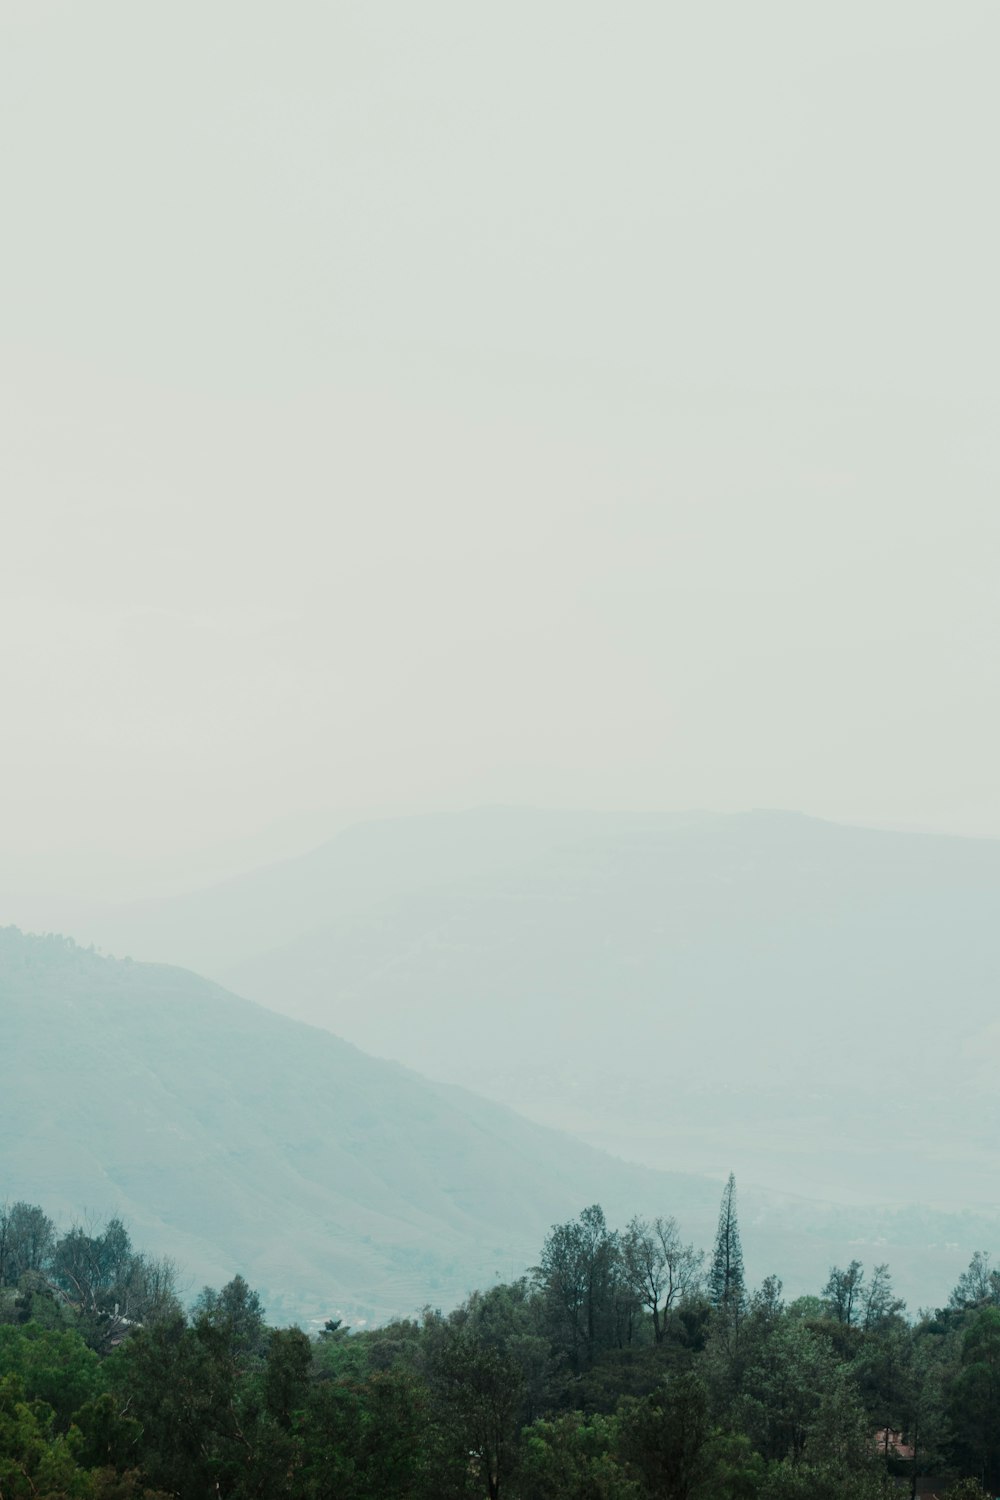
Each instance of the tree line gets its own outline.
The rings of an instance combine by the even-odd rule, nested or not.
[[[864,1500],[926,1491],[968,1497],[1000,1494],[1000,1273],[978,1252],[942,1308],[909,1318],[886,1265],[835,1267],[815,1295],[786,1300],[776,1276],[751,1289],[745,1279],[734,1179],[729,1177],[710,1257],[685,1241],[673,1217],[638,1218],[616,1231],[597,1204],[550,1230],[531,1274],[472,1294],[458,1307],[355,1332],[331,1319],[317,1335],[268,1325],[259,1295],[240,1277],[182,1307],[172,1265],[137,1252],[120,1220],[58,1232],[42,1208],[21,1202],[0,1210],[0,1500],[201,1500],[208,1496],[302,1500],[726,1500]]]

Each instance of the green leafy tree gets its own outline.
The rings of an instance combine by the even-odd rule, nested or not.
[[[237,1275],[219,1291],[205,1286],[196,1301],[192,1314],[194,1328],[208,1341],[212,1341],[230,1363],[234,1371],[253,1365],[260,1366],[266,1352],[269,1335],[265,1325],[263,1304],[258,1293],[252,1289],[241,1275]]]
[[[76,1434],[65,1436],[54,1431],[54,1413],[44,1402],[26,1400],[23,1384],[18,1376],[10,1374],[0,1378],[0,1495],[5,1500],[85,1500],[91,1493],[90,1477],[77,1463],[74,1451]]]
[[[51,1259],[51,1279],[77,1317],[77,1325],[95,1348],[106,1352],[133,1325],[175,1315],[181,1309],[176,1293],[176,1271],[169,1259],[155,1260],[135,1252],[127,1229],[120,1219],[112,1218],[102,1230],[93,1233],[77,1224],[56,1242]]]
[[[128,1402],[124,1403],[106,1389],[81,1406],[74,1412],[74,1423],[80,1434],[79,1461],[85,1468],[118,1474],[136,1473],[143,1436],[143,1427],[128,1411]]]
[[[862,1328],[867,1333],[886,1326],[899,1317],[905,1309],[905,1302],[895,1294],[892,1285],[892,1278],[888,1265],[883,1263],[875,1267],[863,1300]]]
[[[949,1304],[953,1309],[965,1311],[986,1306],[1000,1306],[1000,1271],[992,1267],[990,1254],[976,1250],[967,1269],[960,1277],[950,1296]]]
[[[655,1343],[660,1344],[666,1336],[668,1320],[676,1305],[698,1292],[701,1284],[704,1253],[682,1243],[676,1219],[659,1217],[652,1222],[635,1216],[630,1222],[620,1244],[625,1277],[635,1297],[648,1311],[651,1318]]]
[[[542,1299],[534,1294],[526,1277],[515,1282],[499,1285],[484,1292],[475,1292],[448,1317],[448,1324],[495,1349],[513,1362],[520,1372],[524,1395],[524,1407],[520,1417],[524,1423],[532,1422],[546,1404],[556,1366],[548,1340],[544,1335],[544,1310]]]
[[[853,1259],[847,1268],[832,1267],[823,1294],[830,1316],[839,1323],[848,1327],[853,1326],[859,1318],[864,1278],[864,1270],[861,1262]]]
[[[521,1500],[641,1500],[642,1492],[639,1480],[628,1476],[617,1457],[618,1444],[618,1418],[601,1414],[587,1416],[572,1411],[547,1420],[538,1420],[524,1432],[523,1450],[518,1469],[518,1493]]]
[[[755,1446],[769,1462],[789,1459],[794,1463],[802,1462],[810,1435],[814,1430],[825,1387],[833,1378],[836,1365],[830,1346],[803,1323],[785,1320],[773,1332],[746,1373],[743,1394],[739,1399],[738,1425],[747,1432]]]
[[[929,1335],[925,1327],[914,1335],[911,1371],[911,1397],[906,1427],[914,1453],[911,1472],[912,1488],[920,1476],[941,1472],[952,1435],[947,1406],[946,1388],[952,1373],[948,1341]]]
[[[565,1354],[574,1370],[587,1369],[601,1350],[614,1346],[620,1340],[621,1326],[617,1315],[623,1278],[619,1239],[609,1228],[599,1204],[583,1210],[578,1219],[555,1227],[545,1241],[537,1274],[548,1317],[549,1331],[555,1343]]]
[[[915,1356],[912,1330],[901,1320],[874,1333],[865,1335],[857,1353],[849,1367],[865,1406],[872,1429],[885,1433],[888,1452],[888,1434],[893,1431],[908,1431],[912,1424],[916,1397],[915,1384]]]
[[[41,1273],[47,1269],[55,1244],[55,1226],[43,1209],[22,1200],[10,1205],[0,1205],[0,1286],[17,1286],[22,1277],[31,1273]]]
[[[988,1306],[976,1311],[964,1335],[961,1353],[961,1370],[951,1390],[952,1419],[959,1447],[968,1467],[992,1494],[1000,1490],[1000,1309]]]
[[[141,1464],[148,1483],[173,1495],[229,1495],[246,1450],[237,1397],[236,1372],[221,1334],[187,1327],[181,1316],[138,1330],[108,1361],[108,1381],[121,1409],[142,1425]]]
[[[746,1434],[715,1429],[706,1446],[705,1462],[708,1478],[705,1488],[712,1500],[757,1500],[763,1487],[766,1465],[761,1455],[755,1450]]]
[[[944,1492],[942,1500],[992,1500],[991,1492],[986,1491],[977,1479],[967,1477],[957,1481],[949,1486]]]
[[[524,1399],[524,1376],[515,1359],[496,1345],[475,1336],[474,1331],[444,1324],[435,1342],[430,1367],[441,1424],[454,1433],[453,1454],[466,1454],[479,1473],[487,1500],[498,1500],[514,1467]]]
[[[49,1329],[63,1329],[73,1324],[73,1316],[61,1296],[43,1272],[25,1272],[19,1280],[16,1294],[9,1306],[10,1317],[6,1320],[24,1325],[30,1323]]]
[[[290,1430],[297,1413],[301,1413],[306,1405],[313,1359],[312,1348],[309,1338],[298,1328],[272,1331],[268,1346],[264,1382],[264,1394],[266,1409],[283,1429]]]
[[[304,1466],[297,1486],[306,1500],[372,1500],[384,1496],[399,1500],[442,1500],[464,1492],[469,1475],[468,1454],[454,1455],[449,1446],[450,1435],[441,1432],[425,1381],[415,1370],[401,1368],[375,1371],[363,1379],[321,1380],[312,1386],[302,1431],[305,1447]]]
[[[99,1378],[99,1359],[77,1332],[69,1329],[47,1329],[33,1323],[22,1326],[0,1326],[0,1375],[17,1375],[21,1381],[28,1401],[42,1401],[50,1407],[60,1430],[67,1430],[74,1412],[97,1393]]]
[[[795,1464],[790,1459],[768,1466],[757,1494],[757,1500],[886,1500],[887,1492],[880,1476],[873,1472],[846,1474],[835,1460],[825,1460]]]
[[[670,1500],[688,1500],[700,1492],[710,1475],[710,1428],[707,1389],[696,1373],[684,1373],[667,1379],[658,1389],[643,1399],[623,1401],[620,1410],[620,1446],[628,1473],[638,1478],[645,1494]]]

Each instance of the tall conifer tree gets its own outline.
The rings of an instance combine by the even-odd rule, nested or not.
[[[735,1203],[736,1187],[734,1174],[730,1173],[721,1201],[719,1221],[712,1263],[708,1280],[709,1297],[714,1306],[727,1311],[738,1312],[745,1302],[745,1285],[742,1250]]]

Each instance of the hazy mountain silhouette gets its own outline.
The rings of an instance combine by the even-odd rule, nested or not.
[[[94,929],[101,943],[139,955],[197,963],[240,992],[440,1078],[455,1079],[635,1159],[716,1173],[728,1167],[797,1192],[882,1201],[992,1202],[999,1112],[991,1080],[999,1045],[992,1026],[1000,982],[1000,842],[850,828],[788,813],[659,815],[555,813],[495,808],[357,826],[307,856],[178,900],[119,912]]]
[[[271,1013],[181,969],[102,958],[61,938],[28,936],[0,928],[0,992],[3,998],[4,1081],[0,1094],[0,1137],[4,1144],[0,1197],[31,1199],[59,1215],[123,1213],[143,1243],[177,1257],[196,1280],[225,1281],[238,1269],[264,1290],[271,1308],[312,1316],[337,1307],[378,1315],[454,1300],[475,1285],[520,1272],[534,1260],[550,1223],[599,1198],[620,1213],[676,1202],[710,1215],[718,1189],[711,1183],[662,1177],[615,1161],[458,1088],[426,1082],[399,1066],[373,1059],[332,1035]]]
[[[0,1197],[36,1200],[65,1221],[80,1215],[122,1213],[140,1245],[178,1257],[195,1290],[203,1281],[220,1284],[239,1270],[263,1291],[273,1315],[309,1319],[337,1311],[379,1317],[432,1303],[451,1304],[472,1287],[519,1274],[535,1262],[548,1227],[598,1200],[619,1225],[635,1212],[676,1214],[696,1243],[711,1243],[721,1182],[643,1168],[613,1159],[454,1086],[433,1084],[394,1064],[372,1058],[330,1034],[281,1017],[178,968],[108,959],[58,937],[34,938],[9,928],[0,930],[4,1070],[0,1102]],[[943,1297],[977,1245],[988,1244],[996,1226],[987,1215],[842,1208],[748,1188],[741,1195],[748,1269],[756,1277],[779,1270],[791,1292],[819,1289],[832,1261],[891,1259],[904,1295],[924,1301]]]

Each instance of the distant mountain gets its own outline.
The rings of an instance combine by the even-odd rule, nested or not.
[[[388,902],[431,890],[447,894],[458,884],[502,877],[562,849],[573,849],[583,841],[613,837],[627,829],[644,836],[654,829],[666,832],[699,821],[702,815],[583,813],[496,806],[461,812],[372,821],[354,825],[305,855],[259,868],[229,880],[173,898],[137,902],[117,908],[91,909],[74,917],[103,945],[122,955],[170,960],[200,972],[220,972],[338,922],[348,921]]]
[[[886,1203],[911,1200],[991,1203],[999,1167],[1000,1104],[992,1082],[1000,1045],[994,1020],[1000,988],[1000,843],[844,827],[790,813],[619,815],[490,808],[462,814],[359,825],[306,856],[176,901],[119,911],[95,926],[97,941],[118,951],[199,964],[242,993],[436,1077],[462,1082],[623,1155],[693,1171],[737,1173],[806,1195]]]

